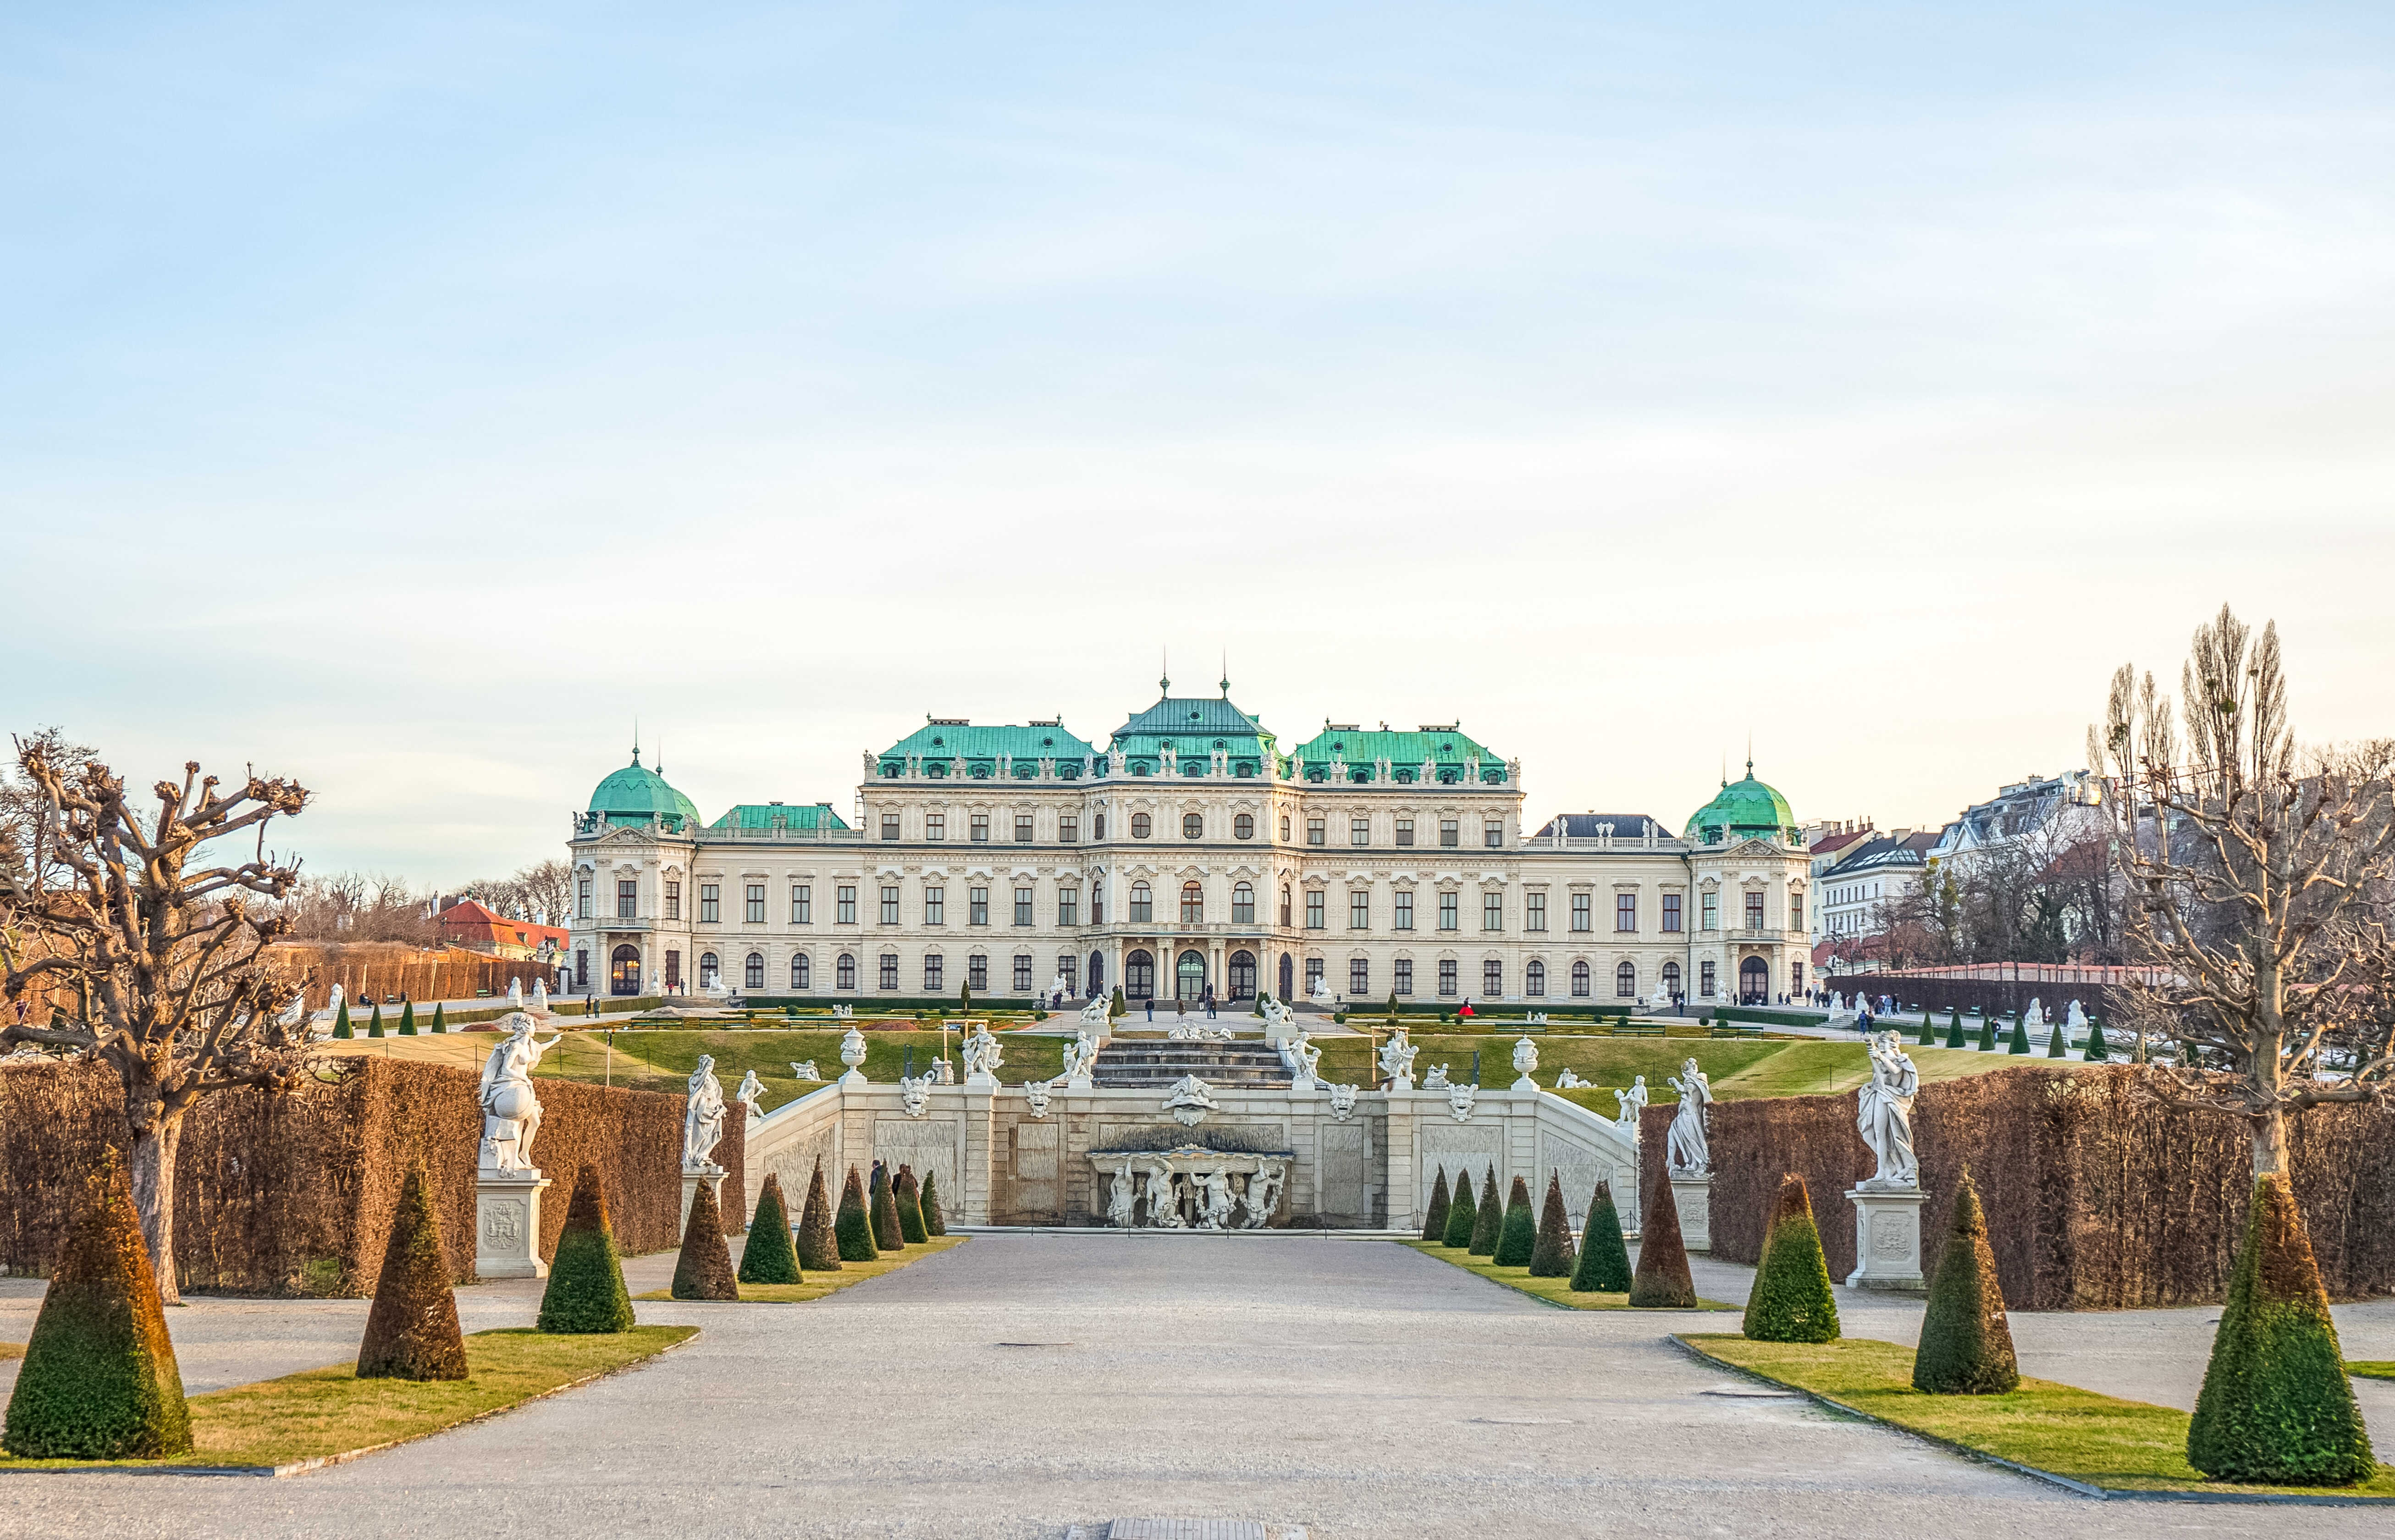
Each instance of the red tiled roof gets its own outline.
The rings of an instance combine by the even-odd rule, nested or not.
[[[562,950],[571,935],[566,929],[501,917],[472,899],[464,899],[439,913],[438,919],[443,936],[519,946],[536,950],[545,939]]]

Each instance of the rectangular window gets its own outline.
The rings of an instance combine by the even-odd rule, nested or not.
[[[1370,843],[1370,825],[1369,817],[1352,817],[1351,822],[1351,844],[1357,847],[1368,846]]]
[[[974,814],[971,816],[970,830],[971,843],[989,843],[989,818],[987,814]]]
[[[681,993],[681,953],[679,949],[668,949],[665,953],[665,985],[667,993]]]
[[[1033,986],[1033,962],[1031,954],[1015,954],[1012,960],[1012,989],[1019,994],[1028,994]]]
[[[806,924],[812,923],[812,884],[793,884],[790,891],[790,919],[794,924]]]
[[[678,921],[681,917],[681,883],[677,880],[664,883],[665,918]]]
[[[1460,843],[1460,825],[1457,819],[1442,819],[1440,825],[1440,834],[1439,843],[1441,847],[1457,847]]]
[[[1129,920],[1134,923],[1152,923],[1153,915],[1152,890],[1144,883],[1135,883],[1131,891]]]
[[[749,923],[763,923],[765,920],[765,887],[763,883],[749,883],[745,885],[744,897],[744,922]]]
[[[1305,964],[1305,979],[1307,995],[1312,996],[1316,986],[1323,982],[1325,975],[1325,962],[1319,958],[1309,958]]]
[[[1014,839],[1016,843],[1032,843],[1034,839],[1034,815],[1027,813],[1017,813],[1014,819]]]
[[[1454,997],[1458,991],[1458,962],[1452,959],[1441,959],[1438,964],[1438,994],[1443,997]]]
[[[1700,896],[1700,909],[1701,928],[1706,931],[1712,931],[1718,928],[1717,895],[1707,891]]]
[[[1351,890],[1350,900],[1350,929],[1356,931],[1370,930],[1370,898],[1369,889]]]
[[[1307,845],[1312,846],[1321,846],[1327,843],[1326,828],[1326,821],[1323,817],[1314,816],[1307,819]]]
[[[1034,923],[1033,913],[1034,889],[1030,887],[1016,887],[1013,891],[1014,896],[1013,911],[1013,923],[1018,926],[1029,926]]]
[[[1637,915],[1637,896],[1634,893],[1621,893],[1616,895],[1616,933],[1634,933],[1638,929]]]
[[[1078,888],[1067,886],[1060,888],[1058,896],[1058,923],[1060,926],[1069,927],[1078,925]]]
[[[899,815],[893,813],[886,813],[880,816],[880,839],[885,842],[897,842],[900,838],[901,818]]]
[[[842,990],[853,990],[856,987],[856,963],[853,954],[843,952],[839,955],[836,964],[836,989]]]
[[[1503,897],[1501,891],[1484,892],[1484,932],[1502,931],[1503,926]]]
[[[987,957],[975,953],[968,959],[968,984],[977,992],[987,990]]]
[[[1394,990],[1399,997],[1409,998],[1413,993],[1413,966],[1411,959],[1400,959],[1394,961]]]
[[[1700,962],[1700,989],[1701,998],[1710,999],[1714,997],[1716,987],[1715,962],[1709,960]]]
[[[592,880],[586,878],[579,881],[577,886],[577,913],[580,918],[593,918]]]
[[[576,988],[587,988],[589,981],[589,954],[587,949],[577,949],[576,954],[575,976]]]
[[[1801,996],[1805,990],[1804,974],[1806,965],[1800,962],[1792,964],[1791,982],[1792,991]]]
[[[1526,896],[1526,931],[1543,933],[1546,929],[1546,895],[1539,892],[1531,892]]]
[[[1585,893],[1574,893],[1571,896],[1571,911],[1570,929],[1574,932],[1589,932],[1592,928],[1592,895]]]
[[[924,920],[926,924],[945,924],[945,886],[926,886],[924,893]]]
[[[1092,815],[1092,839],[1098,841],[1105,841],[1106,830],[1105,813],[1097,813]]]
[[[836,887],[836,923],[841,924],[853,924],[857,923],[856,909],[856,887],[849,884],[840,884]]]
[[[1326,928],[1325,910],[1325,896],[1323,890],[1314,889],[1307,892],[1305,897],[1305,928],[1312,930],[1321,930]]]
[[[617,886],[617,917],[626,919],[636,918],[638,911],[638,880],[618,880]]]
[[[1790,898],[1790,912],[1789,928],[1793,930],[1803,930],[1805,926],[1805,899],[1802,892],[1792,892]]]
[[[1439,894],[1439,913],[1438,929],[1444,933],[1460,930],[1459,907],[1459,896],[1455,892],[1448,891]]]
[[[1068,997],[1078,997],[1079,992],[1078,976],[1078,959],[1072,953],[1060,953],[1057,960],[1058,971],[1065,981],[1065,992]]]
[[[1746,927],[1752,930],[1761,930],[1764,925],[1764,895],[1758,891],[1744,894]]]
[[[1678,894],[1664,894],[1661,898],[1662,932],[1672,934],[1681,933],[1683,929],[1682,919],[1682,896]]]
[[[1409,816],[1400,816],[1396,820],[1395,832],[1395,843],[1400,847],[1411,847],[1414,843],[1414,819]]]
[[[985,886],[971,886],[969,890],[969,925],[985,926],[989,923],[988,888]]]
[[[898,956],[894,953],[882,953],[879,960],[879,985],[883,991],[895,991],[898,988]]]
[[[1234,924],[1250,924],[1254,923],[1254,903],[1252,887],[1244,882],[1234,886],[1232,902],[1231,920]]]
[[[1292,922],[1290,899],[1290,889],[1285,885],[1280,889],[1279,917],[1278,923],[1285,928],[1290,925]]]
[[[926,815],[925,825],[925,833],[927,841],[936,842],[945,841],[945,814],[933,813]]]
[[[1059,818],[1059,843],[1078,843],[1078,816],[1067,815]]]
[[[1574,962],[1572,967],[1570,989],[1575,998],[1590,997],[1592,982],[1588,964],[1584,962]]]
[[[698,923],[712,924],[720,922],[720,885],[715,883],[702,883],[700,887],[699,912]]]
[[[880,923],[893,925],[899,923],[899,899],[900,888],[896,885],[882,885],[880,890],[879,916]]]
[[[1359,1000],[1368,996],[1370,989],[1370,963],[1365,958],[1351,959],[1348,993],[1352,997]]]
[[[1484,820],[1484,843],[1487,848],[1502,848],[1504,825],[1502,820]]]
[[[1414,928],[1413,916],[1413,907],[1414,894],[1409,890],[1398,890],[1394,896],[1393,928],[1401,931],[1409,931]]]
[[[935,995],[944,992],[944,958],[939,953],[927,954],[923,962],[923,986],[926,993]]]
[[[1491,959],[1484,962],[1483,977],[1483,994],[1491,999],[1501,998],[1503,993],[1503,965],[1500,960]]]

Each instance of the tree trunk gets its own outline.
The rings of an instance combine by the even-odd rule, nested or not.
[[[2253,1120],[2253,1165],[2256,1178],[2275,1174],[2285,1175],[2288,1169],[2288,1157],[2285,1115],[2282,1109],[2274,1108],[2269,1111],[2256,1115]]]
[[[129,1165],[130,1186],[163,1303],[172,1305],[180,1303],[173,1255],[174,1174],[180,1130],[180,1115],[163,1117],[148,1128],[135,1128]]]

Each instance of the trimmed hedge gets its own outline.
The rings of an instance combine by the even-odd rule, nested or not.
[[[621,1333],[636,1324],[612,1228],[602,1170],[596,1162],[586,1162],[578,1173],[562,1230],[560,1234],[536,1323],[541,1332],[579,1334]]]
[[[1475,1198],[1471,1175],[1468,1168],[1459,1174],[1450,1202],[1443,1243],[1449,1248],[1469,1248],[1477,1215],[1477,1203]]]
[[[469,1377],[461,1328],[425,1171],[420,1162],[412,1165],[405,1179],[354,1371],[357,1378],[395,1378],[414,1381],[457,1380]]]
[[[1560,1190],[1559,1175],[1551,1171],[1550,1185],[1543,1201],[1536,1240],[1528,1265],[1531,1277],[1568,1278],[1574,1270],[1576,1262],[1568,1214]]]
[[[930,1238],[920,1209],[920,1190],[910,1166],[902,1164],[892,1185],[902,1240],[908,1244],[922,1244]]]
[[[1818,1343],[1838,1339],[1841,1331],[1819,1231],[1803,1177],[1793,1173],[1785,1176],[1776,1201],[1764,1251],[1744,1312],[1741,1333],[1752,1341]]]
[[[1507,1267],[1528,1267],[1535,1255],[1537,1229],[1525,1180],[1517,1175],[1512,1182],[1499,1239],[1492,1258],[1494,1265]]]
[[[1599,1180],[1595,1185],[1581,1234],[1577,1263],[1568,1284],[1572,1293],[1626,1293],[1632,1286],[1633,1273],[1608,1181]]]
[[[1694,1308],[1698,1304],[1673,1193],[1666,1183],[1654,1187],[1660,1197],[1644,1204],[1641,1248],[1627,1303],[1634,1308]]]
[[[906,1243],[887,1167],[883,1162],[875,1161],[867,1195],[873,1239],[879,1251],[884,1254],[904,1250]]]
[[[802,1270],[840,1270],[842,1245],[834,1227],[833,1215],[824,1177],[822,1157],[816,1157],[796,1239],[797,1258]]]
[[[699,1182],[694,1195],[669,1293],[677,1300],[736,1302],[739,1298],[736,1276],[732,1265],[712,1183]]]
[[[1731,1021],[1779,1027],[1819,1027],[1827,1019],[1827,1012],[1819,1010],[1784,1009],[1724,1004],[1707,1008],[1707,1013],[1714,1021]]]
[[[2015,1390],[2020,1378],[2004,1301],[1976,1189],[1966,1167],[1953,1206],[1953,1220],[1935,1271],[1914,1362],[1912,1383],[1916,1389],[1934,1394],[1996,1394]]]
[[[1504,1204],[1499,1194],[1493,1168],[1487,1178],[1475,1213],[1468,1247],[1468,1255],[1493,1256],[1502,1235]]]
[[[927,1172],[922,1178],[919,1198],[919,1207],[924,1228],[931,1237],[944,1236],[947,1233],[935,1182],[935,1173]]]
[[[1439,1169],[1426,1211],[1421,1239],[1426,1241],[1441,1241],[1444,1238],[1449,1213],[1451,1198],[1443,1164]]]
[[[835,1225],[838,1256],[842,1261],[874,1261],[880,1255],[856,1167],[850,1165]]]
[[[803,1281],[777,1173],[768,1172],[753,1216],[736,1276],[739,1282],[768,1284],[796,1284]]]

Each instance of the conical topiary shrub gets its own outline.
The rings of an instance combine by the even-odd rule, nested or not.
[[[447,1033],[449,1029],[445,1020],[445,1014],[443,1004],[436,1001],[430,1029],[433,1034],[439,1035]]]
[[[1468,1248],[1477,1215],[1477,1206],[1474,1192],[1472,1178],[1468,1168],[1459,1174],[1450,1201],[1448,1221],[1442,1239],[1444,1246],[1450,1248]]]
[[[2054,1059],[2067,1058],[2068,1054],[2068,1037],[2064,1025],[2060,1020],[2050,1023],[2047,1056]]]
[[[1597,1182],[1581,1236],[1578,1260],[1568,1286],[1573,1293],[1624,1293],[1632,1287],[1632,1269],[1608,1182]]]
[[[1966,1046],[1960,1011],[1959,1008],[1952,1010],[1945,1046],[1954,1049],[1961,1049]]]
[[[383,1027],[378,1002],[372,1006],[367,1036],[371,1038],[384,1038],[387,1034]]]
[[[946,1234],[935,1181],[935,1173],[927,1172],[922,1179],[919,1198],[919,1207],[924,1229],[928,1236],[935,1237]]]
[[[1526,1182],[1518,1175],[1513,1180],[1493,1261],[1500,1267],[1528,1267],[1535,1254],[1537,1235],[1537,1221],[1533,1214]]]
[[[1627,1302],[1634,1308],[1695,1308],[1698,1303],[1674,1195],[1666,1183],[1658,1183],[1661,1196],[1644,1204],[1641,1247]]]
[[[1785,1175],[1775,1201],[1743,1321],[1742,1334],[1751,1340],[1815,1343],[1838,1339],[1840,1332],[1834,1298],[1807,1190],[1800,1175]]]
[[[723,1230],[723,1222],[712,1182],[699,1182],[693,1199],[669,1293],[677,1300],[736,1302],[740,1296]]]
[[[1442,1165],[1438,1171],[1427,1208],[1421,1238],[1425,1241],[1443,1242],[1448,1221],[1451,1200],[1445,1171]]]
[[[1978,1043],[1978,1050],[1983,1052],[1992,1052],[1996,1049],[1995,1020],[1993,1014],[1982,1016],[1982,1023]]]
[[[902,1238],[906,1244],[920,1244],[929,1239],[920,1210],[920,1190],[909,1166],[902,1165],[893,1183],[893,1191]]]
[[[861,1183],[855,1167],[852,1165],[848,1170],[835,1227],[838,1254],[841,1261],[869,1262],[877,1259],[880,1252],[875,1241]]]
[[[1919,1030],[1918,1044],[1925,1047],[1936,1045],[1937,1036],[1933,1016],[1925,1010]]]
[[[602,1334],[627,1331],[636,1324],[607,1211],[602,1175],[596,1162],[585,1162],[578,1172],[564,1226],[558,1240],[536,1325],[540,1332],[559,1334]]]
[[[883,1162],[875,1162],[868,1189],[868,1206],[874,1241],[878,1250],[885,1254],[903,1250],[906,1243],[887,1168]]]
[[[840,1244],[834,1228],[833,1213],[823,1175],[821,1156],[816,1157],[796,1237],[797,1256],[801,1270],[828,1271],[841,1268]]]
[[[2008,1053],[2017,1055],[2027,1055],[2032,1051],[2024,1018],[2016,1016],[2008,1042]]]
[[[27,1459],[159,1458],[183,1454],[192,1447],[189,1413],[158,1291],[123,1165],[112,1148],[82,1183],[76,1211],[57,1258],[9,1399],[0,1449]]]
[[[356,1034],[350,1015],[348,1003],[345,999],[338,1008],[332,1035],[337,1040],[353,1040]]]
[[[1567,1209],[1560,1190],[1559,1175],[1551,1172],[1550,1185],[1543,1201],[1534,1245],[1528,1264],[1530,1277],[1569,1278],[1576,1263]]]
[[[1913,1367],[1912,1383],[1916,1389],[1934,1394],[2000,1394],[2015,1389],[2020,1378],[2003,1297],[1977,1191],[1966,1166],[1960,1182],[1947,1241],[1938,1260]]]
[[[2376,1469],[2373,1451],[2344,1368],[2341,1350],[2302,1217],[2285,1175],[2272,1173],[2256,1180],[2248,1223],[2189,1434],[2188,1460],[2216,1480],[2309,1486],[2347,1485],[2369,1478]]]
[[[2097,1063],[2108,1062],[2110,1057],[2109,1047],[2100,1019],[2090,1018],[2083,1055],[2084,1062]]]
[[[1493,1256],[1502,1235],[1504,1204],[1498,1190],[1492,1167],[1484,1184],[1480,1201],[1476,1210],[1468,1250],[1470,1255]]]
[[[404,1002],[398,1030],[399,1035],[414,1036],[418,1035],[413,1011],[412,1000]]]
[[[404,1180],[357,1361],[356,1378],[393,1378],[418,1381],[466,1379],[468,1369],[451,1274],[442,1245],[425,1171],[420,1162],[410,1169]]]
[[[768,1172],[751,1221],[737,1273],[738,1282],[763,1284],[796,1284],[803,1281],[777,1173]]]

